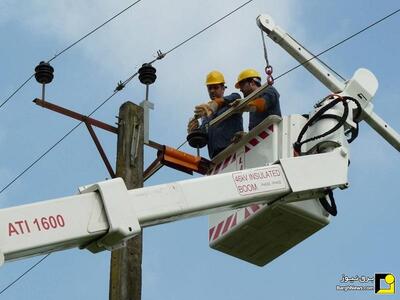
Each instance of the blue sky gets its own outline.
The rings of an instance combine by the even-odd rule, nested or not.
[[[367,292],[339,292],[335,289],[342,275],[372,275],[377,272],[392,272],[400,278],[398,227],[400,206],[397,188],[400,162],[398,153],[366,124],[361,124],[359,138],[351,145],[350,188],[335,194],[339,212],[330,225],[263,268],[251,265],[208,248],[206,216],[144,229],[143,299],[267,299],[363,299],[379,297]],[[314,53],[318,53],[398,8],[398,1],[339,1],[293,0],[269,1],[256,0],[238,12],[156,63],[158,79],[150,89],[150,97],[156,108],[151,114],[151,139],[170,146],[178,145],[185,139],[187,121],[194,105],[208,100],[203,79],[209,70],[218,69],[225,73],[229,91],[234,92],[234,80],[242,69],[250,67],[262,70],[264,65],[260,33],[254,21],[258,14],[267,13],[283,28]],[[47,88],[47,100],[87,115],[112,93],[118,81],[126,79],[143,63],[152,60],[157,50],[166,51],[245,1],[176,0],[158,1],[144,1],[55,60],[55,79]],[[25,3],[5,0],[0,3],[1,70],[0,75],[0,99],[4,99],[31,74],[39,61],[48,59],[114,14],[129,5],[132,1],[32,1]],[[75,194],[79,186],[103,180],[109,177],[87,132],[83,125],[66,139],[22,177],[0,195],[0,208]],[[4,186],[76,124],[75,121],[37,107],[31,101],[40,95],[40,85],[33,80],[0,110],[0,186]],[[400,13],[323,55],[322,59],[345,78],[350,78],[358,67],[369,68],[379,80],[379,88],[374,100],[374,110],[394,128],[400,131],[399,111],[400,61],[398,54],[400,30]],[[109,252],[95,254],[75,249],[53,254],[25,277],[1,295],[1,299],[108,299]],[[282,114],[308,113],[316,101],[327,95],[328,90],[303,69],[298,69],[276,81],[275,87],[281,92]],[[128,100],[138,103],[144,98],[144,88],[136,79],[93,116],[113,125],[120,105]],[[277,76],[297,64],[287,53],[267,39],[270,61]],[[37,257],[7,264],[0,269],[0,290],[38,260]],[[173,170],[164,168],[145,184],[151,185],[191,178]],[[111,160],[115,159],[116,136],[96,130]],[[154,159],[154,151],[146,151],[146,165]]]

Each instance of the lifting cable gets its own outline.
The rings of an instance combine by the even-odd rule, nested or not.
[[[264,31],[261,29],[260,28],[261,33],[263,46],[264,56],[266,63],[265,72],[267,76],[267,82],[269,86],[272,86],[274,82],[274,79],[272,75],[273,71],[273,67],[269,64],[268,55],[265,39],[264,35]]]
[[[98,30],[103,27],[116,18],[137,4],[143,0],[137,0],[104,22],[86,34],[76,41],[71,44],[55,55],[51,59],[46,62],[49,63],[57,58],[63,54],[77,44],[94,33]],[[2,107],[17,93],[33,78],[35,74],[32,74],[31,76],[27,78],[25,82],[23,83],[0,104],[0,108]]]

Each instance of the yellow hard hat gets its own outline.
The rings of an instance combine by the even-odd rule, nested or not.
[[[214,70],[216,71],[212,71],[207,75],[206,80],[206,85],[220,84],[224,84],[225,82],[225,80],[223,75],[221,72]]]
[[[260,75],[256,70],[252,69],[245,69],[238,75],[237,82],[235,85],[235,88],[239,88],[239,82],[241,82],[243,80],[250,78],[257,78],[260,80],[261,80],[261,76]]]

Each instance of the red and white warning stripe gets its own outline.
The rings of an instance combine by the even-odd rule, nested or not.
[[[261,142],[267,138],[267,137],[273,133],[273,125],[271,125],[265,130],[264,130],[261,132],[256,136],[250,140],[249,141],[245,146],[245,153],[249,152],[251,150]]]
[[[244,219],[250,218],[249,217],[257,212],[262,206],[263,205],[258,204],[254,204],[250,206],[245,208]]]
[[[247,219],[261,209],[263,205],[259,204],[254,204],[250,206],[238,211],[219,223],[215,226],[211,227],[209,230],[209,241],[213,241],[225,234],[227,232],[235,226],[237,225],[238,213],[242,216],[240,218],[241,220],[245,220]],[[243,216],[243,210],[244,212],[244,219]]]
[[[273,125],[271,125],[266,129],[261,132],[256,136],[249,141],[245,146],[245,153],[249,152],[251,150],[273,133],[274,129]],[[210,175],[214,175],[217,174],[223,170],[230,164],[236,161],[236,153],[234,153],[226,158],[226,159],[218,164],[211,170]]]
[[[224,169],[230,164],[236,161],[236,153],[233,154],[229,156],[223,161],[216,165],[212,170],[210,174],[210,175],[214,175],[217,174]]]
[[[209,229],[209,241],[213,241],[227,232],[228,230],[233,228],[237,223],[237,213],[230,215],[229,217],[222,221],[217,225]]]

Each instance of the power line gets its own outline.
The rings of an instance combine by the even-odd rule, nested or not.
[[[31,76],[26,79],[24,83],[23,83],[11,94],[1,103],[0,108],[4,106],[9,100],[25,86],[34,76],[34,74],[31,75]]]
[[[250,0],[242,4],[235,9],[230,12],[212,23],[208,26],[198,32],[185,40],[174,47],[165,53],[166,54],[168,54],[176,49],[180,47],[192,39],[199,35],[205,31],[223,20],[234,13],[250,3],[254,1],[255,0]]]
[[[82,121],[81,121],[73,127],[56,142],[37,158],[28,166],[20,173],[15,177],[6,185],[0,190],[0,194],[6,190],[8,188],[16,181],[21,177],[30,169],[44,157],[58,145],[74,131],[84,122]],[[89,117],[91,116],[106,103],[119,91],[115,91],[113,94],[106,99],[91,112],[88,116]]]
[[[15,177],[6,185],[0,190],[0,194],[6,190],[8,188],[21,177],[30,169],[37,163],[52,150],[59,144],[69,135],[78,127],[79,127],[82,122],[80,122],[66,133],[64,136],[49,148],[42,154],[36,159],[27,167],[20,173]]]
[[[301,66],[302,66],[311,60],[318,57],[331,50],[344,43],[358,35],[385,20],[394,15],[400,11],[400,9],[396,10],[364,28],[357,32],[351,35],[339,42],[330,47],[314,56],[302,63],[292,68],[276,77],[275,80],[287,74]]]
[[[86,38],[94,33],[101,28],[131,8],[143,0],[137,0],[130,5],[119,12],[107,20],[103,23],[92,30],[76,41],[62,50],[51,58],[48,62],[49,63],[57,58],[63,54],[77,44]],[[32,74],[31,76],[27,78],[25,82],[22,84],[12,93],[0,104],[0,108],[2,107],[16,94],[33,78],[35,74]]]
[[[22,278],[29,272],[33,269],[48,257],[51,253],[50,253],[46,255],[33,265],[24,272],[17,278],[0,291],[0,295],[16,283]]]
[[[129,9],[137,4],[143,0],[137,0],[127,7],[119,12],[115,15],[97,27],[69,46],[57,54],[51,59],[47,62],[49,63],[61,55],[80,42],[107,24],[122,14]]]
[[[153,60],[150,62],[147,63],[149,64],[153,64],[154,62],[163,58],[168,54],[172,52],[178,48],[182,46],[191,40],[207,30],[217,24],[223,20],[236,12],[245,6],[254,1],[255,0],[250,0],[245,2],[231,11],[210,24],[181,42],[174,46],[169,50],[167,52],[163,53],[160,51],[157,52],[158,56]],[[138,72],[136,72],[133,74],[124,81],[120,81],[116,89],[120,90],[124,88],[126,84],[130,82],[132,79],[138,75]]]

